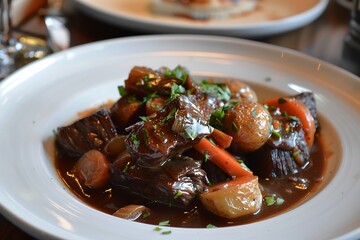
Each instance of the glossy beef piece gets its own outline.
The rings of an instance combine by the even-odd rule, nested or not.
[[[145,115],[145,108],[143,103],[137,98],[133,95],[126,95],[122,97],[111,107],[110,111],[111,113],[111,118],[118,131],[122,133],[125,133],[125,128],[135,123],[140,120],[139,116],[141,116]]]
[[[138,166],[133,163],[128,164],[126,169],[122,169],[121,164],[114,163],[111,168],[111,181],[114,186],[118,188],[137,195],[149,203],[158,203],[178,207],[185,207],[195,198],[197,194],[202,193],[206,188],[206,174],[200,167],[201,163],[188,157],[176,156],[169,160],[159,168],[146,168]]]
[[[256,175],[262,178],[273,178],[287,176],[299,172],[309,164],[310,153],[303,132],[301,123],[297,120],[291,118],[280,116],[273,116],[274,120],[280,122],[282,127],[279,133],[281,137],[274,134],[268,140],[262,148],[248,155],[248,158],[245,163],[254,173]]]
[[[109,140],[117,135],[115,127],[110,118],[109,111],[103,109],[89,116],[79,120],[68,126],[58,128],[55,138],[56,138],[56,143],[60,153],[66,156],[79,158],[86,152],[93,149],[97,150],[102,152],[105,146]]]
[[[183,80],[179,78],[173,77],[171,75],[165,76],[163,72],[155,71],[149,68],[136,66],[132,68],[130,72],[127,80],[125,80],[125,88],[128,93],[138,96],[146,97],[150,94],[155,92],[159,95],[170,96],[171,92],[171,88],[174,83],[178,85],[183,85]]]
[[[201,138],[210,134],[212,130],[208,123],[208,119],[204,118],[204,113],[195,96],[191,95],[190,96],[180,95],[175,98],[156,114],[141,122],[139,122],[129,128],[131,131],[125,141],[128,150],[132,158],[136,160],[138,165],[146,167],[158,167],[165,161],[175,155],[179,154],[188,149]]]
[[[306,105],[309,110],[315,121],[315,126],[318,131],[319,123],[317,113],[317,109],[316,104],[315,97],[313,92],[304,92],[294,96],[293,97],[300,101],[305,105]]]

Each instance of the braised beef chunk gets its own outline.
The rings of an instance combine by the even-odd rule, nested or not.
[[[149,167],[156,167],[160,165],[167,159],[171,158],[189,148],[201,138],[210,134],[212,129],[208,124],[208,119],[204,119],[204,114],[200,109],[195,96],[180,95],[176,97],[160,111],[144,120],[130,127],[131,131],[125,141],[127,148],[133,159],[136,159],[138,165]]]
[[[149,68],[136,66],[138,67],[133,67],[126,81],[125,79],[125,88],[128,93],[137,95],[138,96],[146,97],[148,95],[155,92],[159,95],[170,96],[171,94],[173,84],[182,85],[186,83],[187,76],[188,76],[187,72],[184,68],[178,67],[173,70],[166,68],[160,69],[159,71],[155,71]]]
[[[315,121],[315,126],[318,131],[319,123],[317,113],[316,103],[314,93],[312,92],[304,92],[294,96],[293,97],[305,104],[310,111]]]
[[[256,175],[262,178],[272,178],[286,176],[296,173],[305,167],[309,162],[310,153],[303,133],[301,122],[297,119],[286,117],[280,115],[278,116],[273,116],[273,121],[278,121],[278,130],[274,130],[278,133],[273,133],[264,146],[258,150],[250,154],[248,159],[245,163],[254,173]]]
[[[122,133],[125,133],[125,128],[135,123],[140,120],[139,116],[141,116],[145,115],[145,109],[144,105],[140,99],[133,95],[127,95],[123,96],[110,108],[111,118],[118,131]]]
[[[86,152],[92,149],[102,151],[104,147],[109,140],[117,135],[116,130],[110,118],[109,111],[103,109],[89,116],[79,120],[68,126],[63,127],[59,127],[56,134],[56,143],[60,153],[66,156],[71,157],[80,157]]]
[[[136,194],[146,201],[159,203],[177,207],[185,207],[195,198],[197,194],[202,193],[206,187],[206,173],[200,167],[201,163],[188,157],[175,156],[167,161],[160,168],[147,168],[141,167],[133,163],[128,164],[126,169],[118,168],[119,165],[113,164],[111,168],[111,181],[114,186],[126,191]]]

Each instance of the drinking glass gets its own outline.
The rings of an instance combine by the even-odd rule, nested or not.
[[[39,38],[32,36],[20,36],[16,38],[13,35],[11,19],[11,6],[12,0],[0,0],[0,67],[0,80],[6,77],[19,68],[32,61],[42,58],[48,54],[49,50],[45,41]]]

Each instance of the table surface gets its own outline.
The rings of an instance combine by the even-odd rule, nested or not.
[[[350,11],[338,4],[335,0],[331,0],[325,11],[318,19],[306,26],[289,32],[261,39],[257,39],[256,41],[264,42],[296,50],[341,67],[346,68],[342,55],[343,43],[349,29]],[[68,17],[68,24],[71,34],[71,47],[91,42],[107,39],[127,36],[144,35],[144,33],[118,27],[107,24],[87,15],[80,10],[76,8],[76,4],[70,0],[65,0],[64,5],[64,9]],[[28,33],[45,38],[46,32],[42,19],[37,14],[27,19],[15,29],[21,33]],[[32,237],[14,225],[0,214],[0,239],[33,239]]]

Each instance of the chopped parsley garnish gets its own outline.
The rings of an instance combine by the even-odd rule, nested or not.
[[[279,98],[278,101],[279,104],[282,104],[287,102],[288,101],[284,98]]]
[[[154,92],[144,97],[142,103],[145,103],[149,101],[157,96],[157,92]]]
[[[174,107],[169,113],[162,121],[164,123],[165,123],[174,117],[177,111],[176,107],[175,109]]]
[[[145,116],[139,116],[139,117],[142,121],[147,122],[149,121],[149,117]]]
[[[294,121],[300,122],[300,119],[298,117],[294,116],[288,116],[288,118]]]
[[[232,131],[236,133],[237,131],[238,133],[238,128],[234,122],[233,121],[231,126],[232,130]]]
[[[170,99],[172,99],[167,101],[170,101],[176,98],[177,96],[185,93],[185,88],[181,85],[179,85],[175,83],[174,82],[171,86],[171,92]]]
[[[231,93],[229,89],[226,84],[220,83],[213,83],[206,80],[203,80],[201,84],[199,85],[201,89],[202,90],[206,93],[215,97],[219,100],[223,100],[227,101],[230,100],[231,96]]]
[[[217,109],[211,114],[210,119],[210,125],[220,130],[223,130],[223,126],[222,121],[225,116],[225,112],[223,108],[219,109]]]
[[[216,228],[218,227],[210,223],[205,227],[208,228]]]
[[[297,151],[293,152],[292,153],[291,155],[294,159],[297,155],[298,157],[299,152]]]
[[[175,194],[174,199],[176,199],[182,195],[184,193],[180,190]]]
[[[165,69],[164,76],[168,78],[176,78],[182,80],[183,85],[185,83],[188,76],[188,71],[184,68],[179,65],[174,69],[173,70],[167,69]]]
[[[243,160],[239,159],[237,159],[238,163],[242,166],[242,168],[248,171],[251,171],[246,165]]]
[[[162,235],[167,235],[172,233],[172,231],[170,230],[166,231],[161,232]]]
[[[204,156],[204,162],[207,162],[210,158],[210,156],[208,152],[209,151],[205,151]]]
[[[145,129],[143,129],[143,140],[146,142],[148,142],[150,139],[148,131]]]
[[[276,136],[277,138],[281,138],[281,134],[278,132],[274,130],[271,131],[272,135]]]
[[[270,196],[266,196],[265,198],[265,202],[267,206],[277,205],[281,205],[283,204],[285,200],[284,199],[280,197],[277,197],[274,195]]]
[[[288,117],[288,115],[287,111],[283,111],[282,114],[283,115],[281,116]]]
[[[256,118],[258,114],[254,108],[251,113],[254,118]]]
[[[121,97],[125,96],[127,94],[126,90],[124,86],[118,86],[118,91]]]
[[[159,227],[155,227],[154,230],[155,231],[161,231],[163,229]]]
[[[149,213],[144,213],[142,216],[143,220],[144,219],[148,218],[151,214],[148,212]]]
[[[154,74],[154,76],[150,76],[150,74],[145,75],[142,79],[145,83],[146,82],[152,81],[157,79],[157,76],[156,78]]]
[[[169,220],[165,220],[165,221],[158,222],[160,223],[157,225],[162,226],[170,226],[170,221]]]
[[[130,135],[130,139],[134,142],[132,143],[137,147],[140,145],[140,141],[138,137],[135,133],[133,133]]]

